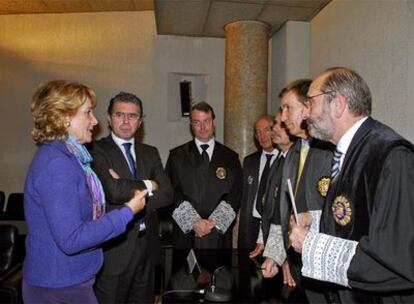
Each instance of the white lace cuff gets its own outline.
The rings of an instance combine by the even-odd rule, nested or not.
[[[281,226],[279,225],[271,224],[268,237],[263,255],[264,257],[268,257],[275,261],[280,267],[286,259],[286,253],[284,245]]]
[[[175,221],[182,231],[186,234],[190,232],[193,228],[194,224],[201,218],[192,205],[187,201],[183,201],[173,212],[172,216]]]
[[[319,280],[335,283],[344,286],[349,287],[347,273],[350,263],[355,253],[358,242],[344,239],[320,233],[308,233],[303,245],[302,256],[303,267],[302,268],[302,275],[308,277]]]
[[[263,232],[261,227],[260,226],[258,237],[256,243],[259,244],[264,244],[263,236]]]
[[[224,234],[230,226],[236,216],[235,210],[231,207],[232,206],[224,201],[221,201],[214,211],[210,214],[209,219],[214,221],[216,229],[221,233]]]
[[[309,210],[309,212],[311,215],[312,216],[312,220],[310,228],[309,233],[319,233],[320,221],[321,216],[322,212],[322,210]]]

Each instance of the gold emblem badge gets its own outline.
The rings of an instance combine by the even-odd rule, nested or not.
[[[326,197],[327,193],[328,192],[331,179],[328,177],[323,177],[318,181],[317,185],[317,189],[320,194],[322,197]]]
[[[350,203],[346,197],[342,195],[340,195],[335,198],[331,208],[333,215],[335,221],[340,225],[344,226],[348,224],[351,220],[352,211],[351,208]]]
[[[226,169],[222,167],[218,167],[216,170],[216,177],[221,180],[227,179],[226,178],[227,174]]]

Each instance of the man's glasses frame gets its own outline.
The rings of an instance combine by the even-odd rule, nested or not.
[[[322,92],[318,94],[311,96],[306,96],[306,102],[310,104],[311,106],[313,102],[314,97],[315,98],[323,95],[333,94],[331,93],[337,93],[334,91],[325,91],[327,92]]]
[[[194,120],[190,121],[190,125],[194,127],[197,127],[198,128],[202,126],[211,125],[213,121],[212,119],[206,119],[201,121],[197,120]]]
[[[114,112],[113,111],[112,116],[120,120],[124,120],[125,118],[126,117],[128,121],[137,121],[141,119],[140,114],[134,113],[115,112]]]

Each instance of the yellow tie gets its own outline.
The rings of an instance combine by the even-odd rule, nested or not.
[[[295,187],[295,199],[298,187],[302,173],[303,169],[309,150],[309,146],[308,144],[301,141],[300,157],[299,160],[298,169]],[[292,228],[289,221],[289,225],[288,234],[289,236],[291,233]],[[287,247],[290,248],[291,246],[291,242],[289,237]],[[293,212],[294,211],[291,211],[291,215]]]
[[[304,165],[309,151],[309,146],[308,144],[304,144],[303,141],[301,142],[300,157],[298,167],[297,177],[296,181],[295,190],[295,196],[296,194],[301,177],[303,170]]]

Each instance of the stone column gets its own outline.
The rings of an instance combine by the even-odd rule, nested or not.
[[[225,97],[224,130],[224,143],[237,152],[238,152],[241,160],[248,154],[255,151],[253,125],[257,117],[267,113],[268,50],[268,38],[270,26],[265,23],[256,21],[238,21],[227,24],[224,28],[226,40],[225,61]],[[238,216],[233,232],[233,248],[237,248],[238,230]]]
[[[231,148],[239,153],[241,159],[248,154],[255,151],[253,139],[253,125],[255,120],[259,115],[266,114],[267,108],[268,54],[268,38],[270,26],[265,23],[257,21],[237,21],[225,25],[226,48],[225,52],[225,97],[224,130],[224,143]]]

